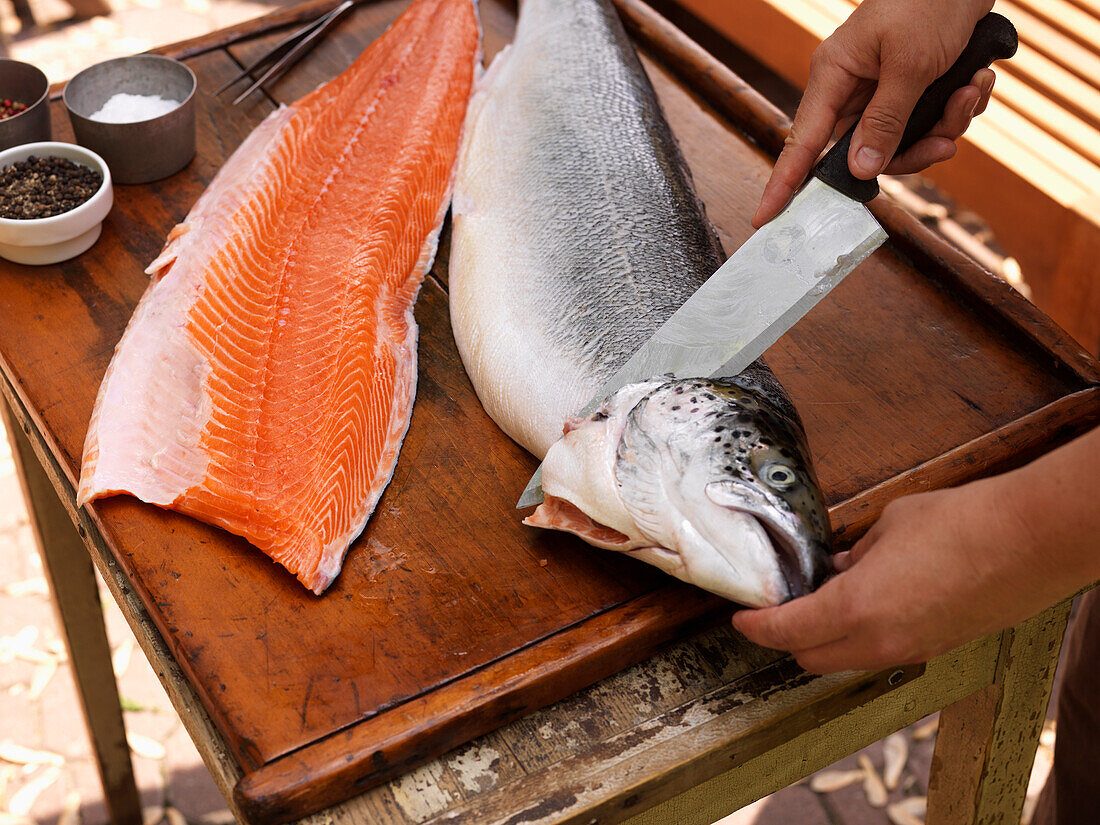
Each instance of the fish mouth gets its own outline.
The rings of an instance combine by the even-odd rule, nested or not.
[[[788,532],[772,521],[758,513],[747,513],[755,518],[769,539],[775,552],[780,572],[787,586],[787,598],[783,599],[784,602],[806,595],[813,590],[817,583],[812,580],[816,577],[809,571],[804,571],[800,561],[801,555],[798,543]]]
[[[779,574],[773,590],[786,592],[776,593],[776,604],[806,595],[823,583],[829,572],[829,552],[828,541],[816,535],[814,530],[798,512],[753,485],[716,482],[706,486],[706,495],[713,503],[751,519],[759,533],[760,540],[770,545]]]

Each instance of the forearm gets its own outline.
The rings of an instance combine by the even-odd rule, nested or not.
[[[791,651],[803,667],[819,674],[844,669],[873,669],[899,663],[925,660],[974,638],[1016,624],[1100,578],[1100,510],[1095,499],[1100,478],[1100,427],[1019,469],[952,488],[902,497],[892,502],[869,532],[852,548],[838,574],[812,593],[777,607],[735,613],[734,626],[759,645]]]
[[[1064,595],[1100,579],[1100,426],[1020,468],[990,480],[1004,503],[1004,518],[1019,537],[1018,546],[1026,557],[1025,565],[1034,571],[1036,577]]]

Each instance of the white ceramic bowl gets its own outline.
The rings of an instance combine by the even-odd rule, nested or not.
[[[91,198],[72,210],[52,217],[24,220],[0,218],[0,257],[22,264],[42,265],[55,263],[73,258],[90,248],[100,236],[102,222],[113,205],[113,190],[108,166],[100,156],[88,149],[73,144],[61,142],[36,142],[22,145],[0,152],[0,168],[25,160],[30,156],[65,158],[99,172],[104,177],[101,186]]]

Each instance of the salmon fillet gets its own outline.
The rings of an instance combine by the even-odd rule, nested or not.
[[[181,512],[247,538],[319,595],[338,574],[347,549],[366,524],[394,469],[415,398],[417,330],[411,309],[431,260],[450,197],[455,155],[481,46],[474,0],[417,0],[345,72],[294,104],[274,111],[228,160],[148,270],[154,279],[137,307],[102,381],[86,437],[77,503],[120,493]]]

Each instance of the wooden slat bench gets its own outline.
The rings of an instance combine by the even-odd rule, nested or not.
[[[1092,352],[1100,349],[1100,104],[1100,0],[999,0],[994,8],[1014,22],[1020,34],[1020,50],[1012,60],[998,64],[998,78],[989,107],[969,128],[953,161],[932,167],[925,174],[961,205],[983,216],[997,235],[998,241],[1019,261],[1033,300]],[[860,0],[677,0],[678,4],[800,89],[805,87],[811,53],[852,11]]]

